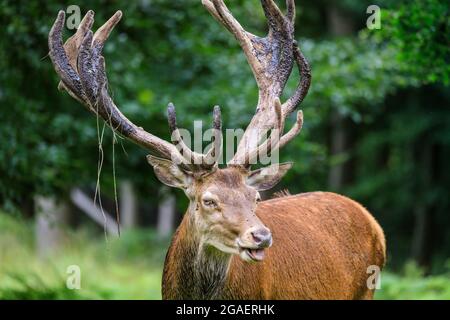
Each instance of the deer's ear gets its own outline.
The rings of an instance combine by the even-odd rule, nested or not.
[[[262,191],[270,189],[276,185],[293,165],[293,162],[277,164],[251,171],[247,178],[246,183],[259,191]]]
[[[160,158],[151,155],[147,155],[147,160],[151,166],[152,166],[157,177],[161,182],[171,187],[175,187],[183,189],[187,188],[191,179],[190,175],[182,170],[175,164],[171,161],[166,159]]]

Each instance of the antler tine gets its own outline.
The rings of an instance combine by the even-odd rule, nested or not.
[[[92,112],[102,117],[105,122],[113,129],[117,131],[132,141],[167,159],[177,160],[181,156],[172,144],[149,133],[134,124],[123,115],[114,103],[108,93],[108,87],[104,59],[101,53],[104,43],[114,27],[120,20],[122,13],[118,10],[94,35],[90,29],[93,23],[94,11],[89,11],[84,18],[77,32],[63,46],[62,34],[65,18],[65,11],[60,11],[54,24],[49,34],[49,55],[57,73],[61,80],[60,88],[64,88],[73,97],[84,105]]]
[[[294,93],[283,105],[283,114],[288,115],[294,111],[297,106],[301,103],[307,94],[311,83],[311,69],[308,62],[304,56],[298,45],[296,41],[294,41],[293,51],[295,61],[297,65],[300,75],[300,79],[297,87]]]
[[[102,47],[109,36],[113,29],[118,23],[121,20],[122,16],[122,12],[119,10],[106,22],[96,31],[93,37],[93,45],[99,45]]]
[[[282,106],[279,98],[276,98],[274,104],[275,111],[277,120],[275,125],[269,137],[265,141],[255,148],[251,150],[251,151],[244,155],[246,157],[242,162],[245,167],[249,168],[252,164],[255,164],[257,160],[259,155],[269,155],[272,151],[272,147],[276,147],[283,131],[285,119],[282,113]]]
[[[220,107],[216,104],[213,111],[213,144],[211,148],[208,152],[205,157],[205,164],[215,166],[219,159],[221,150],[222,142],[222,125],[221,112]]]
[[[184,142],[182,138],[179,130],[177,126],[176,114],[175,107],[173,103],[169,103],[167,109],[168,120],[172,143],[176,146],[184,159],[184,164],[196,164],[198,165],[203,163],[203,155],[195,152],[190,149]]]
[[[206,169],[216,166],[218,158],[219,159],[222,140],[221,129],[222,125],[220,107],[216,106],[214,107],[213,118],[213,128],[214,132],[213,139],[213,145],[206,155],[195,152],[188,147],[183,140],[177,125],[175,105],[173,103],[169,103],[167,110],[169,126],[171,133],[171,138],[173,143],[178,149],[184,160],[184,164],[191,164],[190,169],[196,172],[199,168]]]
[[[93,64],[99,64],[100,55],[98,53],[94,58],[93,55],[94,51],[90,49],[91,47],[93,36],[93,32],[88,29],[79,49],[77,65],[81,83],[84,90],[83,94],[88,101],[88,105],[92,110],[95,105],[97,107],[97,95],[98,87],[99,83],[97,82],[98,78],[101,78],[102,84],[106,86],[106,76],[103,69],[100,70],[96,69],[99,75],[98,77],[93,78],[88,72],[93,69]],[[98,108],[94,111],[98,112]],[[103,74],[105,76],[103,79]],[[95,58],[95,62],[93,61]],[[103,66],[99,67],[103,68]]]
[[[302,110],[297,111],[297,116],[296,121],[292,128],[285,134],[281,137],[277,146],[278,150],[284,146],[294,138],[300,133],[303,125],[303,114]]]
[[[286,0],[287,11],[286,15],[290,22],[294,25],[295,19],[296,10],[295,7],[295,0]]]
[[[219,22],[231,33],[232,33],[239,43],[244,53],[251,68],[258,85],[263,81],[261,77],[263,71],[261,66],[253,52],[253,47],[252,40],[256,39],[257,37],[244,29],[240,23],[235,19],[223,0],[202,0],[202,3],[215,19]]]
[[[202,3],[205,8],[209,11],[214,18],[232,33],[233,32],[232,30],[227,23],[218,12],[215,7],[215,6],[212,2],[212,0],[202,0]]]
[[[80,102],[84,103],[84,97],[82,97],[82,86],[78,75],[70,63],[63,45],[62,34],[62,30],[64,25],[65,15],[64,11],[60,11],[55,22],[50,31],[48,42],[50,50],[50,57],[57,73],[60,77],[62,82],[72,96]]]
[[[244,162],[244,167],[249,168],[253,164],[255,164],[259,156],[270,156],[271,153],[282,148],[283,147],[300,133],[303,125],[303,113],[300,109],[297,114],[297,117],[296,121],[290,130],[285,134],[281,136],[272,135],[268,138],[259,146],[255,149],[250,152],[247,159],[246,158]]]
[[[217,20],[223,24],[230,32],[234,34],[238,41],[246,42],[248,41],[245,29],[241,25],[233,16],[225,4],[223,0],[202,0],[203,5],[208,9],[213,16],[217,18]]]
[[[286,22],[286,18],[280,10],[279,8],[273,0],[260,0],[266,17],[269,25],[270,31],[275,32],[277,31],[282,33],[286,33],[285,31],[289,28],[289,24]]]
[[[94,18],[94,12],[91,10],[89,10],[81,21],[75,34],[69,37],[63,46],[64,50],[67,54],[69,62],[73,69],[77,69],[77,63],[78,51],[80,47],[85,35],[87,31],[91,29],[94,21],[93,16]],[[66,88],[61,80],[58,86],[59,90],[63,90]]]

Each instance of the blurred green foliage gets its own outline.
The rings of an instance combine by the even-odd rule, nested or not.
[[[121,238],[105,238],[100,235],[96,235],[87,229],[75,230],[64,229],[64,242],[59,244],[59,249],[46,258],[41,258],[36,255],[33,233],[33,225],[13,216],[0,213],[0,299],[161,299],[160,289],[162,266],[168,244],[168,239],[159,239],[152,230],[145,229],[132,231],[124,231]],[[81,273],[81,290],[71,290],[66,287],[67,277],[73,273],[67,273],[67,268],[73,265],[79,266]]]
[[[450,265],[447,265],[446,272],[439,276],[425,276],[423,271],[413,262],[409,262],[405,266],[403,271],[398,274],[396,274],[389,272],[382,272],[381,287],[375,295],[376,299],[395,300],[450,300]]]
[[[447,1],[422,0],[420,1],[412,1],[402,6],[397,10],[387,11],[384,17],[388,22],[386,26],[383,30],[383,38],[397,48],[396,61],[405,66],[408,71],[418,77],[421,82],[428,83],[441,82],[445,84],[450,84],[450,36],[450,7]]]

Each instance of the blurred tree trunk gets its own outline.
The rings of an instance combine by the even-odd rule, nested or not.
[[[176,208],[176,200],[174,195],[170,193],[169,189],[164,187],[161,191],[161,201],[159,204],[158,209],[157,232],[159,236],[163,238],[168,237],[172,235],[174,229]]]
[[[424,268],[428,268],[428,261],[427,242],[430,226],[430,214],[432,213],[427,211],[427,207],[423,204],[418,204],[414,209],[414,227],[412,239],[412,256],[415,262],[420,266]]]
[[[340,111],[332,110],[331,120],[330,153],[334,159],[339,158],[339,156],[343,156],[343,158],[338,160],[338,162],[331,165],[328,178],[328,183],[329,187],[333,190],[338,190],[342,188],[347,173],[345,169],[349,166],[344,165],[346,161],[344,153],[348,150],[348,140],[346,124],[345,118],[338,112]]]
[[[91,198],[78,188],[73,188],[70,195],[72,201],[74,205],[89,217],[100,226],[109,234],[114,235],[118,235],[118,228],[117,223],[115,217],[111,216],[106,210],[101,208],[93,202],[93,199]]]
[[[133,185],[129,180],[121,181],[120,190],[120,217],[121,225],[124,229],[133,228],[136,226],[137,220],[137,203],[135,191]]]
[[[35,227],[36,249],[39,257],[47,257],[59,248],[64,236],[63,229],[67,224],[70,210],[69,205],[64,201],[56,199],[52,197],[36,196],[35,201],[36,220]]]
[[[340,155],[344,156],[346,151],[348,151],[350,143],[349,136],[349,123],[345,117],[339,112],[338,107],[340,106],[333,106],[330,118],[331,122],[330,127],[330,153],[333,158],[339,158]],[[347,15],[334,4],[329,4],[327,7],[327,19],[329,31],[331,35],[339,37],[348,35],[354,32],[354,26],[351,18]],[[340,190],[351,177],[351,168],[347,160],[340,161],[331,165],[328,178],[328,185],[333,190]]]
[[[327,20],[329,31],[333,36],[344,36],[352,34],[356,30],[350,14],[348,14],[341,9],[335,3],[331,3],[327,5]]]
[[[433,183],[439,170],[438,167],[437,147],[428,142],[429,139],[425,138],[422,143],[418,143],[416,152],[422,176],[420,180],[420,184],[418,192],[421,195],[414,209],[414,226],[412,238],[411,251],[412,256],[416,263],[427,271],[429,269],[433,252],[432,238],[433,234],[433,220],[435,207],[433,199],[429,196],[433,191]]]

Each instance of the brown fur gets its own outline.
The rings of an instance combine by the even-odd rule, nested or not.
[[[163,273],[162,292],[164,299],[200,299],[209,298],[232,299],[369,299],[373,297],[373,291],[367,288],[367,266],[376,265],[382,268],[385,262],[385,239],[381,228],[372,216],[361,205],[350,199],[333,193],[323,192],[313,192],[279,198],[262,202],[258,205],[256,213],[263,223],[273,232],[273,246],[266,250],[266,258],[261,263],[246,263],[234,255],[230,256],[214,249],[206,259],[199,258],[198,245],[192,223],[191,215],[187,213],[177,231],[167,254]]]

